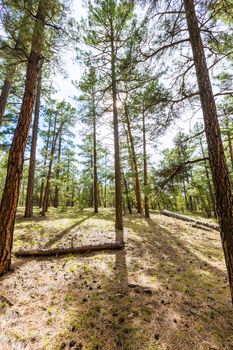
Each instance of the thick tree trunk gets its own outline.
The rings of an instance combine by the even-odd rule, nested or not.
[[[11,81],[6,78],[4,81],[0,97],[0,129],[2,126],[2,124],[5,111],[11,87]]]
[[[41,92],[42,70],[42,60],[41,63],[38,75],[37,91],[36,95],[35,110],[33,127],[32,140],[31,146],[30,161],[29,165],[28,182],[27,189],[26,202],[25,213],[24,218],[28,218],[33,216],[33,205],[34,183],[35,174],[36,154],[37,143],[38,133],[39,120],[40,110],[40,102]]]
[[[147,156],[146,137],[146,128],[145,117],[145,113],[143,109],[142,119],[143,123],[142,129],[143,131],[143,152],[144,178],[144,197],[145,213],[145,217],[148,218],[150,217],[149,208],[148,188],[148,182],[147,163]]]
[[[195,11],[194,0],[184,0],[185,9],[187,22],[193,54],[201,102],[208,148],[209,158],[216,198],[216,206],[219,222],[222,242],[229,279],[232,301],[233,303],[233,214],[232,210],[233,202],[230,182],[224,152],[220,129],[218,121],[217,112],[208,70],[198,22]]]
[[[132,159],[133,170],[133,174],[135,182],[135,190],[137,205],[137,209],[138,213],[142,214],[143,212],[141,194],[141,189],[139,177],[138,167],[136,154],[135,150],[133,137],[130,122],[128,108],[127,104],[125,104],[125,118],[127,127],[127,131],[129,139],[131,151]]]
[[[119,142],[118,118],[117,103],[117,90],[116,85],[115,56],[114,39],[113,28],[111,28],[111,67],[112,89],[113,111],[113,116],[114,138],[114,149],[115,177],[115,216],[116,214],[115,221],[115,228],[121,230],[123,229],[122,200],[121,177],[120,151]]]
[[[40,0],[38,9],[33,36],[31,52],[29,58],[27,68],[24,94],[20,113],[11,148],[9,154],[7,172],[0,208],[0,275],[5,274],[9,269],[11,261],[11,255],[15,218],[19,196],[20,186],[23,168],[23,158],[29,129],[31,121],[32,111],[34,103],[37,78],[38,71],[41,58],[41,52],[43,44],[43,36],[45,21],[47,6],[47,0]]]

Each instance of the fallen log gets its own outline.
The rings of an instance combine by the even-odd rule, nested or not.
[[[179,214],[166,210],[161,210],[160,213],[166,216],[178,219],[178,220],[182,220],[188,222],[193,223],[197,226],[195,227],[201,226],[206,227],[213,230],[220,231],[219,226],[214,224],[209,223],[194,219],[183,215]]]
[[[14,252],[14,255],[18,257],[35,256],[55,256],[67,254],[80,254],[89,252],[93,251],[106,250],[119,250],[123,248],[124,246],[124,242],[117,242],[115,243],[108,243],[93,245],[86,245],[75,247],[60,248],[48,249],[35,249],[21,250]]]

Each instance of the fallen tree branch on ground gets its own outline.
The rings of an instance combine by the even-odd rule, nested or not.
[[[80,254],[89,252],[93,251],[106,250],[119,250],[123,248],[124,246],[124,242],[117,242],[115,243],[107,243],[95,245],[85,245],[77,247],[58,248],[50,249],[36,249],[20,250],[15,252],[14,255],[18,257],[35,256],[55,256],[67,254]]]
[[[219,231],[220,230],[218,225],[212,224],[198,220],[192,218],[179,214],[166,210],[161,210],[160,213],[166,216],[176,218],[176,219],[188,222],[193,223],[195,224],[197,228],[201,228],[197,226],[203,226],[213,230]]]

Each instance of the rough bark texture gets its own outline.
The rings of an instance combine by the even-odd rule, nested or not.
[[[24,94],[20,113],[11,148],[9,154],[7,172],[0,208],[0,275],[5,274],[9,269],[11,261],[11,255],[15,218],[19,196],[20,186],[23,168],[23,159],[26,142],[31,121],[32,111],[34,103],[38,70],[41,57],[41,53],[43,42],[43,35],[47,6],[47,0],[41,0],[39,3],[33,35],[31,52],[29,58],[27,66]]]
[[[37,88],[36,96],[35,109],[33,128],[32,139],[31,147],[30,160],[29,166],[28,181],[27,189],[26,202],[25,213],[24,217],[26,218],[34,216],[33,215],[33,204],[34,182],[35,175],[36,153],[37,144],[38,132],[39,121],[40,107],[41,86],[42,76],[42,62],[41,60],[40,71],[39,69]]]
[[[188,222],[194,223],[196,225],[203,226],[213,230],[220,231],[220,229],[218,225],[216,225],[204,222],[199,220],[193,219],[189,217],[179,214],[166,210],[162,210],[159,212],[164,215],[169,217],[176,218],[176,219]]]
[[[215,192],[216,198],[216,206],[220,227],[221,237],[229,279],[232,301],[233,303],[233,216],[232,207],[233,203],[230,183],[223,146],[220,129],[217,116],[217,112],[208,70],[198,22],[195,11],[194,0],[184,0],[185,9],[187,22],[193,54],[201,102],[208,148],[209,158]]]
[[[113,26],[111,29],[111,65],[112,85],[112,89],[113,111],[113,116],[114,138],[114,143],[115,177],[115,216],[116,214],[115,221],[115,228],[121,230],[123,229],[122,200],[121,177],[120,153],[119,140],[118,120],[117,103],[117,92],[116,83],[115,60],[115,54],[114,41]]]
[[[76,247],[65,248],[45,249],[37,249],[25,250],[21,250],[14,252],[15,256],[22,256],[20,257],[27,256],[55,256],[67,254],[81,253],[85,253],[93,251],[106,250],[118,250],[123,248],[125,243],[121,242],[116,242],[118,243],[107,243],[96,245],[91,245]]]
[[[143,116],[142,114],[143,120],[143,128],[142,126],[143,134],[143,154],[144,172],[144,199],[145,213],[145,217],[148,218],[150,217],[149,208],[148,190],[148,183],[147,164],[147,158],[146,139],[146,129],[145,118],[145,114],[143,110]]]
[[[2,126],[2,124],[5,111],[9,94],[10,93],[11,85],[11,81],[6,78],[4,81],[0,97],[0,129]]]

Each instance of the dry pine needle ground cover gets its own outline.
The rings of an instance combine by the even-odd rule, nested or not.
[[[148,221],[137,215],[126,215],[124,235],[126,246],[125,250],[101,252],[72,256],[37,258],[13,258],[13,271],[0,279],[0,350],[40,349],[59,350],[65,349],[82,350],[93,350],[97,349],[112,350],[118,349],[129,350],[169,350],[233,349],[233,316],[219,233],[192,228],[189,224],[154,213]],[[18,213],[15,235],[14,250],[25,247],[53,247],[110,242],[116,239],[114,228],[114,212],[110,210],[101,210],[99,214],[93,215],[90,210],[79,213],[71,210],[65,213],[53,210],[46,219],[38,216],[31,220],[25,219]]]

